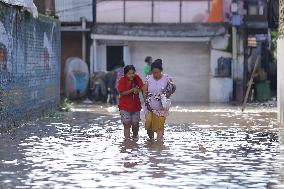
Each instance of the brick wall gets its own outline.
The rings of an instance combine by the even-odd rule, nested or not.
[[[20,8],[4,4],[0,2],[0,130],[6,126],[10,126],[21,120],[26,119],[44,112],[56,106],[60,99],[60,23],[52,18],[41,16],[35,20],[29,13],[21,11]]]

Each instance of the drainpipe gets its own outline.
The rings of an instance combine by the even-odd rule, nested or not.
[[[86,31],[85,33],[86,27],[86,18],[84,17],[81,18],[82,26],[82,31],[83,29],[82,34],[82,59],[85,63],[86,61]]]

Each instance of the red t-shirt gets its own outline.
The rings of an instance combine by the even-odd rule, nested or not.
[[[119,100],[119,104],[118,106],[120,110],[123,110],[129,112],[138,112],[142,109],[140,100],[139,95],[140,94],[132,94],[134,93],[124,96],[120,96]],[[119,80],[118,85],[118,89],[119,93],[131,90],[133,88],[136,86],[140,89],[144,88],[144,84],[141,78],[137,75],[136,75],[133,81],[127,80],[129,79],[125,76],[124,76]]]

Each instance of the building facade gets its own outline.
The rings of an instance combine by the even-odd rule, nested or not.
[[[139,73],[143,73],[144,62],[145,56],[152,56],[154,59],[159,58],[163,59],[165,71],[171,76],[178,86],[178,90],[174,96],[174,100],[178,102],[208,103],[209,102],[229,102],[233,96],[233,78],[238,77],[231,69],[232,50],[230,49],[231,39],[230,34],[232,13],[230,0],[173,0],[167,1],[145,0],[138,1],[128,0],[120,0],[114,1],[102,0],[98,0],[96,4],[96,18],[92,36],[93,42],[93,60],[90,66],[91,74],[100,71],[111,71],[122,59],[127,64],[131,64],[135,65]],[[242,68],[235,67],[234,70],[237,74],[241,71],[235,71]]]
[[[66,62],[69,58],[74,57],[80,58],[89,65],[91,60],[90,54],[92,41],[90,37],[91,37],[91,29],[93,25],[93,0],[53,0],[54,2],[55,14],[61,22],[61,55],[62,53],[61,60],[62,64],[61,65],[61,94],[65,93],[64,92],[64,74],[65,66]]]
[[[278,0],[272,0],[268,1],[264,0],[257,0],[253,1],[244,1],[244,7],[246,11],[246,15],[244,16],[243,25],[244,50],[245,54],[244,65],[244,77],[246,82],[249,79],[252,73],[254,67],[257,63],[257,74],[260,76],[255,78],[255,84],[256,86],[260,85],[267,86],[266,88],[270,91],[267,94],[271,93],[265,98],[269,98],[269,96],[276,96],[277,92],[277,63],[276,59],[273,54],[273,37],[277,31],[278,26],[275,20],[279,11]],[[259,91],[256,90],[256,100],[262,100],[262,98]],[[267,90],[266,90],[261,93],[265,94]]]

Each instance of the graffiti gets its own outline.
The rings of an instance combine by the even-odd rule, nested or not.
[[[6,6],[3,4],[0,20],[0,107],[0,131],[2,126],[26,117],[46,111],[51,107],[56,105],[60,99],[60,71],[60,23],[52,19],[47,20],[40,17],[36,19],[30,16],[27,16],[16,8],[12,6]],[[11,118],[8,121],[7,117]]]
[[[6,71],[7,71],[7,58],[8,54],[7,53],[7,49],[5,45],[1,43],[0,44],[0,70],[1,72]]]
[[[0,55],[0,72],[7,72],[9,71],[8,64],[9,60],[11,56],[11,49],[12,45],[11,43],[12,39],[11,34],[8,33],[5,28],[2,22],[0,21]]]
[[[44,47],[44,51],[43,55],[45,56],[43,58],[44,62],[44,66],[45,70],[49,70],[51,69],[51,65],[50,60],[51,62],[52,48],[51,43],[48,38],[46,33],[44,33],[44,40],[43,38],[44,44],[43,42]]]

